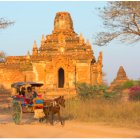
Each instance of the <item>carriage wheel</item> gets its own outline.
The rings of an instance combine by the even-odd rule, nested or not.
[[[20,103],[18,102],[13,102],[12,107],[12,118],[15,123],[16,124],[20,124],[22,117],[22,108]]]

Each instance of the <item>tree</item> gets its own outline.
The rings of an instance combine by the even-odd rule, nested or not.
[[[0,18],[0,29],[3,29],[9,26],[10,25],[14,24],[14,21],[5,20],[4,18]],[[6,53],[2,51],[0,51],[0,62],[4,62],[6,57]]]
[[[111,1],[107,3],[107,4],[103,9],[99,9],[99,10],[101,13],[101,15],[100,15],[104,22],[104,26],[107,31],[105,31],[97,33],[95,40],[95,44],[99,46],[103,46],[108,44],[108,43],[114,39],[118,38],[120,41],[129,43],[133,43],[139,41],[140,41],[140,2],[138,1]]]
[[[5,20],[4,18],[0,18],[0,29],[3,29],[9,26],[10,25],[14,24],[14,21]]]

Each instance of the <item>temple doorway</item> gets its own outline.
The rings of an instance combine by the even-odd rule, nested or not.
[[[64,71],[61,67],[58,71],[58,88],[64,88]]]

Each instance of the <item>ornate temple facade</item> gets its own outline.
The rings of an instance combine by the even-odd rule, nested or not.
[[[42,38],[39,49],[37,46],[35,40],[33,45],[32,54],[28,53],[24,56],[8,56],[5,62],[0,64],[0,84],[4,84],[5,86],[10,87],[11,83],[19,81],[24,81],[26,78],[26,81],[33,81],[40,82],[44,83],[44,87],[49,91],[54,91],[70,89],[70,90],[75,91],[75,83],[80,82],[85,82],[93,85],[102,83],[102,53],[101,51],[97,60],[95,59],[91,44],[83,38],[82,34],[79,35],[74,31],[73,22],[69,13],[67,12],[57,12],[54,21],[54,28],[51,34],[46,36],[42,35]]]

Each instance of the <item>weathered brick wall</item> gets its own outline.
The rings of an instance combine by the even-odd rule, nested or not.
[[[21,81],[25,80],[24,79],[23,73],[21,71],[14,69],[15,70],[9,69],[0,69],[0,84],[4,85],[5,87],[10,88],[11,84],[11,83]]]
[[[20,68],[20,66],[16,66],[16,64],[14,68],[14,65],[10,65],[10,64],[8,65],[1,65],[0,68],[0,84],[5,86],[6,88],[10,88],[12,83],[17,82],[24,81],[25,79],[25,75],[26,77],[26,81],[33,81],[34,79],[34,73],[31,71],[22,71]]]
[[[90,83],[91,79],[90,81],[90,64],[88,63],[77,63],[76,66],[76,81],[79,82],[86,83]]]
[[[34,79],[36,82],[43,82],[44,83],[46,79],[46,71],[45,73],[46,68],[44,67],[46,67],[45,63],[41,62],[39,63],[33,63],[33,67]]]

